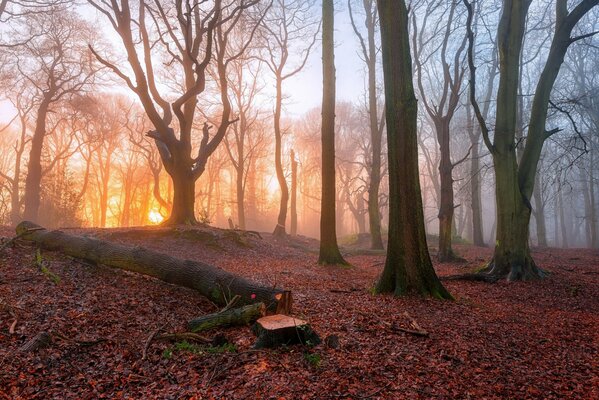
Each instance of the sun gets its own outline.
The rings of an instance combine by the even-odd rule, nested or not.
[[[164,219],[164,217],[156,210],[151,210],[148,214],[148,219],[150,223],[156,225],[161,223]]]

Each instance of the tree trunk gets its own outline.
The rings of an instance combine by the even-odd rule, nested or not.
[[[568,232],[565,215],[563,201],[563,196],[561,184],[558,191],[559,211],[560,223],[562,239],[562,248],[569,248],[568,237]]]
[[[377,292],[390,292],[396,295],[404,295],[411,292],[450,300],[450,295],[440,282],[434,271],[427,248],[418,167],[417,124],[417,102],[414,92],[412,80],[412,70],[408,28],[408,12],[404,0],[377,0],[380,19],[385,89],[387,130],[388,140],[389,200],[389,237],[385,266],[376,288]]]
[[[369,226],[371,238],[371,249],[384,249],[381,228],[381,219],[379,201],[379,194],[381,177],[382,130],[379,129],[377,99],[376,70],[377,66],[376,59],[375,30],[375,18],[371,18],[369,12],[367,16],[368,44],[368,49],[369,55],[367,69],[368,67],[368,89],[369,117],[372,151],[372,162],[370,174],[368,197],[368,206]]]
[[[538,246],[543,247],[547,247],[547,238],[544,205],[542,199],[542,189],[541,183],[537,177],[537,182],[533,194],[535,205],[535,210],[534,214],[536,222],[536,228],[537,234]]]
[[[25,219],[36,222],[38,218],[40,204],[42,172],[41,159],[42,152],[46,131],[46,118],[49,108],[49,99],[52,96],[48,94],[41,103],[37,113],[36,122],[36,127],[31,142],[27,175],[25,185],[24,202],[25,206],[24,215]]]
[[[298,219],[297,210],[297,171],[298,163],[295,157],[295,153],[292,148],[290,156],[291,170],[291,190],[290,211],[291,215],[290,222],[290,232],[291,236],[297,236],[297,217]]]
[[[545,273],[536,266],[530,254],[529,244],[529,225],[531,213],[530,204],[526,203],[518,185],[515,150],[513,149],[506,154],[494,154],[494,161],[496,180],[497,219],[496,234],[496,244],[493,258],[484,271],[491,282],[507,276],[508,281],[519,280],[531,280],[544,277]]]
[[[189,172],[184,169],[181,171],[176,171],[169,173],[172,179],[174,192],[171,214],[168,219],[163,222],[163,225],[178,225],[182,224],[187,225],[193,225],[198,224],[195,215],[195,182],[193,178],[189,176]]]
[[[70,256],[154,277],[172,284],[190,288],[195,290],[215,303],[221,305],[227,305],[229,299],[236,295],[240,295],[240,304],[264,303],[269,311],[280,313],[289,313],[291,306],[291,292],[260,285],[211,265],[196,261],[178,259],[158,252],[140,247],[129,247],[118,244],[82,236],[70,235],[58,230],[52,231],[40,229],[24,234],[24,238],[34,241],[41,247],[49,250],[62,252]],[[41,227],[30,222],[25,221],[18,225],[16,230],[18,234]]]
[[[289,193],[286,179],[284,174],[282,162],[282,134],[280,126],[282,103],[282,81],[280,77],[277,77],[276,88],[276,96],[274,120],[275,146],[275,168],[277,178],[281,192],[281,194],[277,224],[273,232],[274,237],[282,237],[286,236],[286,224],[287,208],[289,197]]]
[[[454,203],[453,182],[452,173],[453,167],[450,156],[449,131],[449,122],[446,118],[442,118],[436,125],[440,147],[441,157],[439,167],[441,190],[441,194],[439,212],[438,216],[439,220],[439,245],[437,257],[440,262],[446,262],[455,260],[456,258],[452,248],[452,231],[454,212]]]
[[[244,177],[245,161],[240,158],[238,162],[239,162],[239,168],[237,168],[236,181],[236,197],[237,201],[238,221],[239,229],[246,230],[245,205],[244,181]]]
[[[470,163],[470,175],[471,205],[472,239],[474,246],[485,247],[486,245],[484,241],[481,196],[480,165],[480,130],[475,134],[472,120],[470,116],[470,107],[467,107],[467,111],[469,124],[469,133],[472,149],[472,157]]]
[[[335,167],[335,76],[334,53],[334,0],[323,0],[322,7],[322,49],[323,71],[322,123],[321,128],[322,158],[322,180],[321,184],[322,192],[321,200],[319,264],[347,264],[339,251],[336,234],[336,190]]]

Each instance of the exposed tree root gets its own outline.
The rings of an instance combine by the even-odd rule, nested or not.
[[[529,255],[523,263],[504,263],[500,264],[492,260],[483,268],[477,272],[441,277],[441,279],[446,281],[451,280],[456,280],[477,281],[490,283],[494,283],[500,280],[515,281],[530,281],[542,279],[548,276],[548,272],[536,266],[534,261]]]

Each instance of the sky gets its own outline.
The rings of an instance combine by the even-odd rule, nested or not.
[[[337,11],[335,23],[335,56],[337,87],[337,101],[357,101],[362,96],[364,89],[364,66],[357,53],[358,49],[358,43],[350,23],[346,6]],[[285,82],[284,91],[286,116],[293,117],[298,117],[312,108],[319,107],[322,100],[322,83],[321,46],[316,46],[313,50],[304,69],[297,75]],[[0,121],[8,122],[16,113],[9,101],[0,101]]]

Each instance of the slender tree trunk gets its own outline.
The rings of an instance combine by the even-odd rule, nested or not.
[[[24,202],[25,206],[24,215],[24,219],[34,222],[38,221],[38,216],[40,204],[42,174],[41,157],[46,131],[46,119],[50,104],[49,97],[45,97],[38,109],[36,120],[36,127],[31,142],[31,147],[29,156],[28,169],[25,184]]]
[[[389,193],[389,234],[385,266],[376,288],[377,292],[390,292],[396,295],[404,295],[411,292],[441,298],[452,298],[435,274],[427,247],[418,166],[417,127],[417,101],[414,93],[408,27],[408,12],[404,0],[377,0],[380,18],[385,90],[388,145]]]
[[[289,197],[289,193],[286,179],[285,178],[282,162],[282,134],[280,124],[282,105],[282,80],[277,76],[276,89],[276,95],[274,121],[275,145],[275,168],[277,178],[281,192],[281,194],[277,224],[272,234],[277,237],[282,237],[286,235],[286,225],[287,209]]]
[[[562,239],[561,244],[562,242],[562,248],[569,248],[568,237],[568,232],[565,215],[563,201],[563,196],[561,184],[558,191],[558,199],[559,213],[561,232]]]
[[[11,220],[12,224],[16,225],[20,222],[21,218],[20,212],[21,206],[20,190],[21,182],[21,163],[22,157],[25,147],[25,128],[23,128],[23,133],[22,133],[19,146],[16,152],[14,171],[14,176],[11,182]]]
[[[472,149],[472,157],[470,163],[471,216],[472,228],[472,241],[475,246],[484,247],[486,246],[484,239],[483,230],[482,208],[481,195],[480,166],[480,129],[475,134],[474,129],[474,123],[470,114],[471,114],[470,107],[466,107],[467,111],[469,124],[468,128]]]
[[[322,184],[320,231],[320,249],[318,263],[323,264],[347,264],[339,251],[336,234],[336,191],[335,168],[335,75],[334,52],[334,0],[323,0],[322,7],[322,44],[323,78],[322,123],[321,129],[322,157]]]
[[[545,211],[541,193],[542,191],[541,183],[537,178],[537,183],[534,191],[533,196],[535,204],[535,210],[534,214],[536,222],[536,226],[538,245],[541,247],[547,247],[547,238],[545,216]]]
[[[295,153],[292,149],[290,155],[291,173],[291,188],[290,211],[290,232],[291,236],[297,236],[297,217],[298,219],[297,210],[297,170],[298,164],[295,158]]]
[[[437,130],[441,153],[439,167],[441,190],[440,206],[438,215],[439,221],[439,245],[437,257],[440,262],[445,262],[457,259],[452,248],[452,230],[454,214],[454,204],[453,181],[452,173],[453,167],[450,156],[449,133],[449,122],[446,118],[442,118],[438,123]]]
[[[594,160],[594,151],[591,147],[590,154],[589,192],[590,202],[590,213],[588,217],[590,218],[591,246],[593,248],[599,248],[599,242],[597,226],[597,218],[595,196],[595,184],[594,171],[595,167]]]
[[[368,41],[369,61],[367,66],[368,70],[368,90],[369,112],[369,120],[371,136],[372,158],[368,196],[368,204],[369,226],[371,237],[371,249],[384,249],[381,231],[381,219],[379,201],[379,194],[381,177],[382,130],[379,129],[377,104],[376,65],[375,21],[370,21],[369,17],[369,23],[367,24],[368,34]]]

